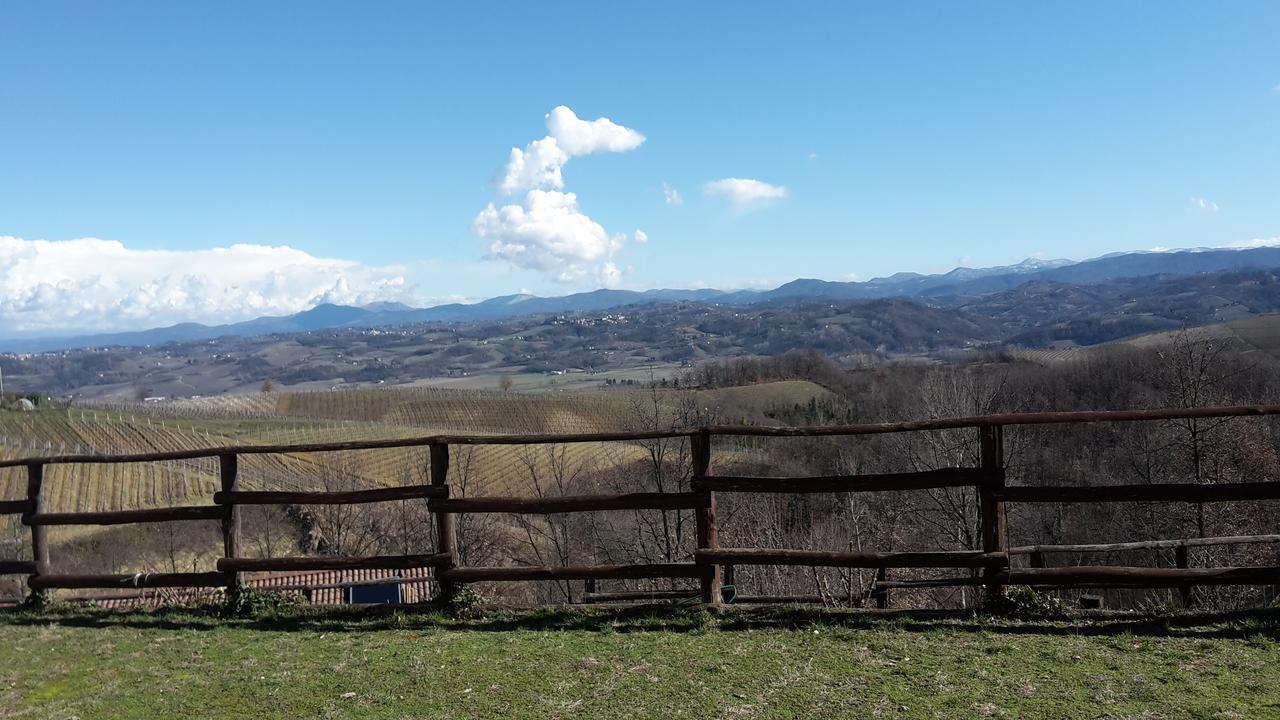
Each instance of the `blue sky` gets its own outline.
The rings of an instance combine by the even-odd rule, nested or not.
[[[1258,3],[744,3],[137,3],[9,2],[0,7],[0,238],[0,323],[15,333],[104,326],[149,326],[176,319],[227,320],[302,306],[320,297],[354,302],[387,296],[423,302],[511,293],[565,294],[607,284],[630,288],[775,285],[800,276],[838,279],[1011,263],[1029,256],[1084,258],[1118,250],[1239,244],[1280,238],[1280,3]],[[644,136],[623,150],[593,144],[560,164],[563,184],[527,184],[506,195],[499,186],[513,149],[550,136],[546,116],[559,106]],[[536,215],[528,191],[556,192],[558,219],[531,236],[505,209]],[[598,245],[556,236],[561,220],[608,238]],[[725,179],[756,180],[775,197],[755,197],[748,186],[707,185]],[[222,250],[240,244],[301,251]],[[490,202],[500,217],[477,229]],[[680,193],[681,204],[667,203],[664,187]]]

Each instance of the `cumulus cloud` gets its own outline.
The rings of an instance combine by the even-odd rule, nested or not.
[[[489,242],[489,256],[507,261],[519,267],[548,273],[561,282],[573,282],[594,276],[602,286],[613,287],[606,281],[619,276],[609,259],[627,242],[625,234],[609,235],[602,226],[580,211],[575,194],[551,190],[534,189],[528,192],[523,202],[496,207],[492,202],[476,216],[472,224],[472,233]]]
[[[663,185],[663,191],[666,204],[676,206],[683,205],[683,198],[677,190],[664,182]]]
[[[786,197],[787,191],[785,187],[773,185],[756,179],[732,178],[718,180],[705,183],[704,191],[707,195],[725,198],[734,208],[742,210],[758,207],[768,202]]]
[[[612,259],[628,240],[627,234],[611,234],[580,210],[575,193],[565,191],[563,168],[572,157],[608,152],[627,152],[642,145],[644,136],[607,118],[583,121],[568,107],[558,106],[545,116],[548,134],[522,148],[513,148],[496,184],[501,195],[519,199],[500,206],[491,202],[472,220],[471,233],[488,242],[488,257],[522,268],[543,272],[564,283],[591,280],[599,286],[614,287],[621,283],[622,273]],[[648,238],[639,230],[634,238],[641,243]]]
[[[606,118],[601,118],[591,121],[585,121],[578,118],[571,109],[565,106],[558,106],[546,116],[549,134],[565,152],[572,156],[604,152],[626,152],[639,147],[645,140],[644,136],[635,130],[619,125]]]
[[[1197,207],[1200,211],[1208,213],[1217,213],[1219,210],[1217,203],[1202,197],[1193,197],[1190,199],[1193,206]]]
[[[87,238],[61,241],[33,240],[0,235],[0,327],[5,335],[141,329],[188,321],[213,324],[302,311],[322,302],[357,305],[378,301],[410,299],[403,267],[369,267],[347,260],[320,258],[290,247],[238,244],[227,247],[187,251],[130,249],[118,241]]]
[[[636,242],[643,244],[648,242],[648,235],[642,230],[638,229],[633,233],[633,237]]]

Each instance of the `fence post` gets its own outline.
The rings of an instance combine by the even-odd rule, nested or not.
[[[50,574],[50,560],[48,542],[48,527],[41,525],[30,525],[33,561],[35,566],[34,573],[29,577],[28,584],[37,576]],[[28,475],[27,490],[28,512],[31,516],[43,513],[43,463],[31,463],[27,465]],[[33,599],[36,604],[42,604],[48,597],[48,591],[33,590]]]
[[[436,601],[448,601],[453,595],[455,587],[453,582],[439,579],[442,572],[456,567],[458,558],[456,543],[455,524],[453,514],[448,512],[434,512],[437,531],[437,553],[448,554],[450,559],[446,565],[435,568],[439,592]],[[448,443],[434,443],[429,446],[430,458],[430,476],[432,485],[444,487],[448,491],[449,448]]]
[[[1177,568],[1184,569],[1189,568],[1189,554],[1187,545],[1183,542],[1175,547],[1175,563]],[[1183,609],[1192,607],[1192,586],[1185,584],[1178,587]]]
[[[710,550],[718,549],[719,545],[714,491],[705,491],[706,507],[696,510],[697,549]],[[694,480],[706,477],[709,469],[711,454],[710,434],[708,429],[702,428],[690,437],[690,442],[693,476]],[[721,587],[722,583],[721,566],[714,564],[708,564],[700,581],[703,604],[718,606],[722,603]]]
[[[1003,437],[1003,427],[999,425],[985,425],[980,427],[980,448],[983,477],[979,490],[983,551],[989,553],[1006,551],[1006,521],[1005,504],[1000,494],[1005,485],[1005,475]],[[986,588],[987,601],[992,601],[1002,596],[1004,588],[993,580],[1001,571],[1008,572],[1007,562],[1004,568],[987,567],[983,571],[983,576],[989,579]]]
[[[232,501],[225,506],[222,527],[225,558],[241,558],[241,518],[239,506]],[[238,456],[233,453],[219,455],[220,482],[222,491],[226,493],[238,490]],[[229,601],[233,600],[240,590],[243,583],[242,574],[238,572],[228,572],[226,580],[226,594]]]
[[[888,581],[889,576],[887,567],[881,567],[877,569],[875,589],[872,594],[875,600],[877,609],[887,609],[889,606],[889,589],[880,586],[880,583]]]

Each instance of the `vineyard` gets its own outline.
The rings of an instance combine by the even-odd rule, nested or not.
[[[105,403],[82,407],[0,415],[0,458],[69,454],[135,454],[238,445],[343,442],[414,437],[434,433],[522,434],[614,431],[625,429],[633,404],[644,399],[639,393],[617,392],[538,395],[425,388],[278,393],[202,398],[161,403]],[[217,481],[217,468],[205,460],[173,462],[52,467],[47,481],[50,509],[60,512],[105,511],[205,502]],[[426,458],[420,449],[400,448],[346,453],[331,463],[325,456],[280,454],[249,456],[241,470],[245,487],[264,490],[307,490],[338,480],[353,487],[377,487],[406,481],[405,473],[425,472]],[[519,447],[495,446],[469,449],[467,481],[476,493],[516,492],[530,473],[546,472],[546,459]],[[732,406],[738,415],[755,414],[774,402],[801,402],[827,392],[808,382],[782,382],[706,393],[705,401]],[[619,466],[638,458],[638,449],[587,443],[573,446],[567,459],[575,465]],[[25,480],[11,471],[0,471],[0,499],[22,494]]]

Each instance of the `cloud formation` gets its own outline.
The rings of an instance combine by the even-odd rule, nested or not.
[[[785,187],[773,185],[756,179],[726,178],[706,183],[703,191],[709,196],[725,198],[735,209],[744,210],[755,208],[772,201],[786,197],[787,191]]]
[[[663,191],[666,204],[676,206],[683,205],[683,198],[677,190],[664,182],[663,185]]]
[[[1202,197],[1193,197],[1190,199],[1193,206],[1197,207],[1200,211],[1208,213],[1217,213],[1219,210],[1217,203]]]
[[[215,324],[302,311],[322,302],[357,305],[378,301],[411,299],[403,268],[366,266],[353,261],[319,258],[291,247],[238,244],[229,247],[184,251],[132,249],[117,241],[88,238],[62,241],[30,240],[0,235],[0,326],[3,336],[93,331],[98,332],[148,328],[188,321]]]
[[[563,167],[573,157],[608,152],[627,152],[640,146],[646,140],[640,133],[605,118],[582,120],[567,106],[558,106],[545,116],[548,135],[521,148],[513,148],[496,184],[504,197],[518,196],[519,200],[499,206],[491,202],[472,220],[471,233],[488,242],[488,258],[505,261],[519,268],[539,271],[566,283],[590,280],[601,287],[617,287],[623,276],[613,259],[629,238],[624,234],[611,234],[579,209],[576,194],[564,191]],[[637,231],[636,239],[642,243],[648,237]]]

